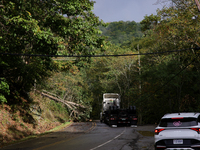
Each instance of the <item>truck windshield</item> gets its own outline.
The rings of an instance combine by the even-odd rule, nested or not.
[[[113,103],[115,101],[111,100],[106,100],[107,103]]]
[[[117,95],[104,95],[104,98],[119,98],[119,96]]]

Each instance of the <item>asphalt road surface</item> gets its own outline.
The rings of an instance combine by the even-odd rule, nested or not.
[[[152,148],[152,138],[147,140],[141,143],[139,142],[145,138],[139,134],[135,128],[128,127],[124,126],[114,128],[107,125],[98,121],[94,122],[74,123],[60,131],[44,135],[40,137],[22,142],[12,145],[3,148],[2,150],[138,150],[142,150],[143,144],[148,143],[144,150],[148,149],[147,145]]]

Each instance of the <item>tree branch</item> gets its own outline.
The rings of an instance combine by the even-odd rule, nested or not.
[[[195,0],[195,2],[197,6],[199,13],[200,11],[200,5],[198,0]]]

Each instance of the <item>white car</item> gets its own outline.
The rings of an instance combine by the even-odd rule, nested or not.
[[[175,113],[167,114],[162,117],[160,122],[158,126],[155,129],[155,137],[154,135],[155,141],[155,150],[200,150],[200,113],[189,112],[187,113]]]

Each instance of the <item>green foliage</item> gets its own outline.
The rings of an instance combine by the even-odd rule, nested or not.
[[[10,93],[9,86],[5,80],[6,79],[0,79],[0,102],[2,103],[6,103],[7,101],[6,97],[4,96],[9,95],[10,95]]]
[[[144,16],[144,19],[140,22],[141,26],[141,31],[145,32],[146,31],[155,27],[159,22],[161,20],[159,16],[151,14],[150,16],[146,16],[148,15]]]
[[[79,112],[78,114],[74,113],[75,108],[66,107],[62,106],[63,108],[67,110],[72,120],[86,120],[90,118],[90,114],[92,109],[91,106],[91,102],[94,100],[88,96],[88,85],[83,81],[84,71],[79,71],[78,67],[77,66],[73,66],[68,72],[62,72],[56,73],[50,78],[46,81],[45,85],[46,86],[41,88],[44,88],[49,92],[54,94],[59,97],[65,101],[67,101],[82,105],[87,108],[85,109],[81,108],[81,107],[76,110],[76,111],[80,111]]]
[[[128,96],[127,92],[133,83],[134,75],[135,75],[132,71],[133,67],[134,69],[135,57],[133,56],[131,57],[112,57],[98,58],[92,59],[92,63],[91,63],[90,67],[86,68],[86,75],[84,79],[87,83],[89,85],[88,89],[91,93],[91,95],[94,100],[92,103],[93,110],[90,116],[98,120],[101,109],[102,106],[101,106],[103,98],[102,97],[103,93],[119,93],[122,97],[122,107],[126,108],[129,104],[134,104],[130,101],[134,99],[128,97]],[[114,54],[133,53],[130,49],[123,49],[117,46],[113,45],[111,45],[108,49],[105,54],[110,54],[110,55]]]
[[[171,54],[172,53],[165,53],[162,55],[156,55],[146,56],[141,60],[142,72],[141,80],[142,82],[142,89],[141,93],[138,97],[137,104],[139,107],[140,112],[144,119],[143,122],[149,122],[153,123],[158,122],[161,116],[166,113],[184,111],[200,111],[199,95],[199,89],[195,87],[199,84],[198,77],[199,79],[199,65],[198,60],[199,56],[199,52],[191,49],[190,51]],[[192,16],[197,15],[198,12],[194,2],[190,0],[182,2],[178,1],[174,1],[174,7],[165,8],[159,11],[157,15],[146,16],[142,22],[143,30],[146,36],[140,41],[144,43],[142,48],[148,50],[148,52],[161,52],[166,51],[183,49],[197,47],[199,46],[199,30],[195,30],[199,28],[199,24],[197,20],[191,20]],[[151,120],[147,119],[151,117]]]
[[[52,113],[53,111],[53,113],[55,117],[58,121],[63,123],[67,121],[69,120],[67,119],[71,119],[69,117],[69,113],[64,105],[61,104],[53,101],[52,101],[47,105],[49,105],[49,109]],[[45,115],[49,115],[51,114],[47,114]]]
[[[96,102],[93,102],[93,106],[99,109],[102,99],[102,94],[106,92],[116,92],[122,94],[122,107],[126,108],[127,105],[136,105],[137,107],[139,118],[139,123],[158,123],[160,117],[166,113],[184,111],[200,111],[199,94],[200,92],[198,87],[199,83],[199,52],[191,49],[191,50],[173,53],[165,53],[161,55],[156,54],[152,55],[140,56],[140,67],[138,57],[127,58],[103,58],[95,59],[94,62],[87,72],[90,89]],[[129,42],[121,44],[120,41],[116,42],[120,47],[110,45],[105,54],[114,54],[133,53],[132,51],[138,51],[141,53],[151,53],[199,47],[199,36],[200,32],[197,30],[200,26],[199,21],[190,19],[195,15],[199,16],[195,3],[190,0],[183,1],[173,1],[174,3],[173,7],[165,8],[159,11],[157,15],[145,16],[143,21],[141,22],[142,30],[145,36],[138,38],[132,38]],[[110,34],[108,40],[113,41],[118,38],[119,33],[117,36]],[[118,27],[113,30],[117,34]],[[106,29],[101,30],[105,33]],[[94,112],[97,116],[97,111]],[[116,37],[112,39],[111,37]]]
[[[55,94],[65,100],[77,103],[87,107],[87,109],[79,109],[80,113],[71,118],[75,120],[86,120],[91,117],[98,120],[101,107],[103,93],[115,92],[120,94],[122,99],[122,108],[126,108],[131,105],[136,105],[138,111],[139,123],[153,123],[158,122],[161,116],[166,113],[182,111],[200,111],[199,70],[200,70],[199,59],[199,52],[191,49],[190,51],[149,55],[124,57],[79,58],[63,60],[55,58],[53,62],[49,57],[12,56],[6,55],[0,55],[0,67],[2,71],[0,75],[3,79],[0,85],[0,90],[5,92],[1,96],[1,102],[5,102],[10,92],[15,97],[27,97],[30,90],[35,82],[39,83],[45,81],[45,87],[40,87],[50,92]],[[199,16],[195,3],[191,0],[180,1],[178,0],[173,1],[173,7],[166,7],[156,13],[157,15],[145,16],[141,23],[120,21],[109,23],[108,26],[99,20],[91,11],[93,5],[93,1],[86,0],[54,1],[32,1],[26,2],[21,0],[17,1],[12,1],[3,3],[4,7],[0,11],[1,16],[0,21],[0,51],[4,53],[20,53],[50,55],[61,54],[72,55],[85,55],[102,54],[109,55],[147,53],[161,52],[182,49],[199,47],[200,39],[200,24],[198,20],[191,19],[194,15]],[[68,109],[69,115],[73,114],[73,109],[66,108],[59,104],[53,102],[52,107],[59,111]],[[101,36],[102,32],[109,42],[105,42],[105,37]],[[58,68],[59,72],[53,72],[54,68]],[[52,77],[45,80],[51,73]]]
[[[89,55],[94,54],[99,51],[103,51],[105,46],[104,37],[101,36],[101,33],[97,26],[101,25],[104,26],[104,23],[100,21],[92,12],[91,10],[93,6],[94,2],[89,0],[71,0],[66,2],[61,0],[55,1],[52,0],[48,1],[43,1],[33,0],[29,1],[19,0],[14,0],[10,1],[5,1],[0,5],[3,5],[0,10],[0,53],[9,53],[7,54],[0,55],[0,67],[1,69],[0,76],[5,78],[12,94],[11,94],[8,103],[18,103],[17,99],[26,98],[28,102],[32,101],[28,97],[28,93],[36,82],[39,84],[52,73],[48,71],[56,69],[56,65],[61,67],[63,69],[68,69],[71,64],[54,64],[51,57],[47,57],[44,55],[55,55],[59,54],[74,55]],[[31,54],[40,54],[42,57],[31,56]],[[17,54],[28,54],[23,56]],[[85,60],[76,60],[80,62]]]
[[[113,44],[119,44],[128,43],[134,37],[141,37],[142,35],[140,28],[140,24],[134,21],[129,22],[131,21],[123,22],[125,21],[121,21],[117,22],[113,22],[109,23],[107,27],[100,27],[101,31],[102,31],[103,35],[108,36],[108,41],[109,41]]]
[[[80,61],[74,65],[73,61],[68,62],[68,66],[70,66],[70,73],[64,78],[67,80],[68,90],[72,89],[75,96],[81,99],[80,95],[85,96],[84,103],[90,105],[92,108],[91,117],[97,119],[98,119],[101,108],[102,100],[102,94],[111,92],[120,94],[122,99],[121,107],[126,108],[131,105],[136,105],[139,118],[139,123],[158,123],[161,116],[166,113],[182,111],[200,111],[199,78],[199,52],[191,49],[190,51],[185,51],[173,53],[168,52],[161,55],[156,54],[126,57],[113,57],[93,58],[87,63]],[[119,22],[109,23],[107,28],[100,27],[104,35],[108,36],[108,41],[115,44],[110,44],[105,47],[104,55],[121,54],[152,53],[191,48],[199,46],[199,30],[197,30],[200,26],[199,22],[191,19],[193,15],[198,15],[196,7],[192,1],[188,0],[183,2],[176,1],[176,7],[165,8],[161,10],[155,15],[145,16],[143,22],[142,20],[141,25],[134,22]],[[135,33],[140,33],[140,26],[145,36],[139,36]],[[77,85],[77,81],[81,82]],[[101,54],[99,50],[97,53]],[[53,88],[54,90],[59,87]],[[136,31],[136,25],[138,28]],[[79,84],[81,88],[77,86]],[[72,100],[77,101],[77,99]]]

